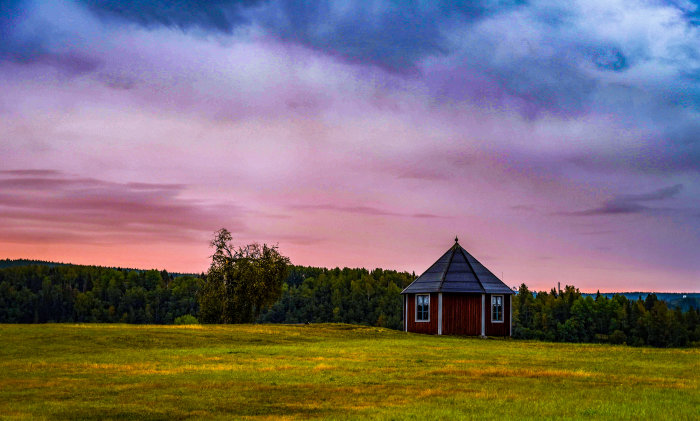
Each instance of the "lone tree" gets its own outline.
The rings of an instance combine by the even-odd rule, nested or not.
[[[223,228],[216,232],[210,246],[215,249],[204,285],[198,296],[200,307],[200,320],[205,323],[250,323],[255,321],[262,310],[274,304],[281,296],[283,283],[286,278],[290,259],[280,254],[277,247],[254,243],[236,248],[231,244],[232,237],[229,231]]]

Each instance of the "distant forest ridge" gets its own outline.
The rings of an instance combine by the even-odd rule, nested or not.
[[[650,294],[654,293],[659,300],[670,302],[684,298],[691,298],[700,299],[700,292],[665,292],[643,291],[637,291],[633,292],[602,292],[599,294],[610,299],[615,295],[621,295],[630,300],[636,300],[640,298],[643,300]],[[4,259],[0,261],[0,269],[11,267],[22,266],[40,265],[45,266],[78,266],[104,268],[114,269],[128,271],[136,271],[145,272],[149,270],[155,270],[162,272],[163,270],[157,269],[145,269],[91,265],[87,265],[28,259]],[[204,273],[170,272],[165,270],[169,275],[176,277],[179,276],[191,276],[195,277],[200,276]],[[581,293],[582,296],[590,296],[595,298],[598,293]],[[310,267],[308,268],[331,270],[333,268]]]
[[[202,316],[200,302],[205,286],[212,280],[206,275],[171,274],[166,271],[116,268],[18,260],[4,260],[0,269],[0,323],[94,322],[105,323],[166,324],[198,323]],[[665,297],[674,296],[679,297],[668,302],[659,299],[655,293],[648,293],[643,300],[640,293],[630,293],[631,298],[618,294],[582,294],[573,286],[565,286],[563,290],[541,291],[534,294],[522,283],[513,299],[513,338],[566,342],[595,342],[664,347],[700,346],[700,297],[680,294],[659,294]],[[378,269],[322,268],[290,265],[279,300],[260,313],[256,321],[262,323],[346,323],[403,329],[403,298],[399,293],[416,278],[412,273]]]
[[[604,296],[609,299],[616,295],[621,295],[630,300],[635,300],[640,299],[645,300],[647,296],[653,293],[659,300],[667,302],[671,308],[681,304],[681,299],[690,303],[695,303],[694,308],[700,308],[700,292],[685,292],[681,293],[665,292],[615,292],[613,293],[600,293],[601,296]],[[599,294],[595,293],[582,293],[582,296],[590,296],[594,298]]]
[[[48,261],[27,259],[4,259],[0,261],[0,269],[23,266],[30,266],[34,265],[54,267],[59,266],[91,267],[113,269],[128,271],[134,271],[145,272],[149,270],[157,270],[160,272],[163,270],[153,269],[143,269],[93,265],[88,265],[68,263]],[[180,276],[200,276],[201,274],[193,273],[171,272],[166,271],[168,274],[175,277]]]

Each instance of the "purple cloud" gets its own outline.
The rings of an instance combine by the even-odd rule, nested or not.
[[[242,210],[231,206],[224,208],[181,198],[186,186],[178,184],[134,183],[117,183],[96,179],[71,176],[54,170],[16,170],[4,172],[0,179],[0,221],[0,231],[5,241],[32,242],[38,236],[51,237],[56,241],[70,241],[77,238],[84,240],[113,242],[117,238],[128,238],[152,242],[174,239],[182,240],[196,238],[194,234],[212,232],[225,224],[238,232],[244,231],[243,224],[238,221]],[[27,236],[23,239],[21,232],[19,225],[26,228]],[[28,173],[35,174],[32,178],[22,177]],[[229,218],[222,217],[222,211],[228,214]]]
[[[609,215],[617,215],[632,214],[656,211],[662,211],[665,209],[651,207],[642,203],[653,201],[660,201],[672,198],[678,195],[683,187],[682,183],[664,188],[658,189],[648,193],[636,194],[626,194],[620,195],[606,202],[600,207],[577,212],[563,213],[559,215],[582,216]]]
[[[434,218],[449,218],[449,217],[428,213],[423,213],[419,212],[413,213],[403,213],[391,211],[369,206],[343,206],[327,204],[316,204],[312,205],[299,205],[291,206],[292,209],[309,210],[322,210],[327,211],[351,213],[364,215],[377,216],[407,217],[410,218],[425,218],[429,219]]]
[[[526,281],[544,284],[566,272],[583,286],[608,282],[610,272],[582,269],[581,261],[604,261],[633,284],[672,278],[686,284],[697,278],[698,223],[696,205],[699,196],[700,46],[696,8],[678,3],[603,1],[569,3],[525,2],[434,2],[407,6],[379,0],[367,8],[333,2],[178,2],[104,1],[52,2],[0,0],[0,157],[0,254],[78,257],[131,255],[131,266],[148,259],[200,271],[206,267],[207,237],[222,225],[236,232],[239,240],[278,242],[300,264],[379,266],[421,271],[432,251],[438,254],[457,232],[477,255],[489,256]],[[568,209],[582,218],[551,218],[555,209]],[[153,241],[165,238],[169,246],[152,255]],[[529,263],[541,255],[553,256],[545,266]],[[51,248],[40,239],[70,242]],[[615,231],[609,236],[586,233]]]

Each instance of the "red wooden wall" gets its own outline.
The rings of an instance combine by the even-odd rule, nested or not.
[[[481,335],[481,294],[453,294],[443,293],[442,299],[443,317],[443,325],[442,334],[455,335]]]
[[[416,322],[415,319],[416,314],[415,311],[415,294],[408,294],[408,315],[407,319],[408,323],[408,331],[410,332],[434,334],[438,333],[438,293],[430,293],[430,322]]]
[[[451,335],[471,335],[475,336],[481,334],[481,294],[457,294],[443,293],[442,300],[442,334]],[[430,293],[430,322],[415,322],[415,294],[408,294],[407,330],[411,332],[433,334],[438,334],[438,293]],[[491,294],[485,294],[485,335],[490,336],[510,336],[510,313],[511,301],[509,295],[504,294],[504,323],[491,323]]]
[[[486,307],[485,322],[485,334],[488,336],[510,336],[510,298],[508,294],[503,294],[504,304],[503,310],[504,312],[503,323],[491,323],[491,294],[486,294],[485,301]]]

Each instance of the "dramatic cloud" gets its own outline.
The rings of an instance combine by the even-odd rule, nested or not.
[[[682,190],[682,183],[665,188],[659,189],[650,193],[640,194],[632,194],[622,195],[606,202],[601,207],[577,212],[569,213],[569,215],[591,216],[592,215],[610,215],[660,211],[664,209],[653,208],[643,203],[647,202],[660,201],[674,197]]]
[[[449,53],[449,49],[441,27],[444,21],[452,23],[468,23],[493,13],[499,13],[517,5],[515,1],[477,1],[460,4],[449,1],[441,1],[425,3],[394,3],[382,1],[374,1],[359,7],[350,2],[320,1],[316,2],[280,1],[217,1],[211,2],[183,1],[175,3],[164,1],[130,1],[120,2],[96,0],[83,2],[100,16],[131,22],[151,28],[157,26],[176,27],[183,30],[197,29],[204,31],[231,33],[237,28],[250,25],[258,25],[273,36],[336,55],[348,60],[373,63],[391,70],[400,71],[413,69],[418,61],[429,55]]]
[[[177,184],[135,183],[116,183],[90,178],[83,178],[65,175],[53,170],[17,170],[0,172],[0,234],[4,241],[17,242],[33,242],[38,240],[54,242],[72,242],[79,237],[85,243],[109,243],[116,239],[153,242],[193,240],[202,238],[202,233],[208,235],[226,222],[239,232],[243,229],[242,224],[230,219],[226,221],[222,214],[240,215],[241,211],[232,206],[209,206],[194,200],[187,200],[180,197],[186,186]]]
[[[242,9],[262,2],[261,1],[251,0],[218,0],[203,2],[195,0],[187,0],[174,2],[165,0],[126,0],[122,1],[104,0],[85,0],[81,1],[99,15],[108,18],[116,18],[134,22],[147,27],[162,26],[179,28],[183,30],[195,27],[205,30],[213,30],[231,34],[234,26],[248,22],[241,14]]]
[[[695,251],[700,248],[699,198],[700,194],[700,14],[697,1],[547,1],[409,2],[373,1],[369,3],[271,1],[72,1],[0,0],[0,254],[9,257],[32,257],[127,265],[166,266],[169,270],[194,271],[206,269],[208,236],[222,225],[232,230],[238,242],[275,242],[299,264],[377,266],[422,271],[458,234],[471,251],[514,282],[524,281],[540,289],[560,280],[593,289],[654,289],[658,279],[674,279],[665,286],[681,289],[695,285],[700,272]]]

